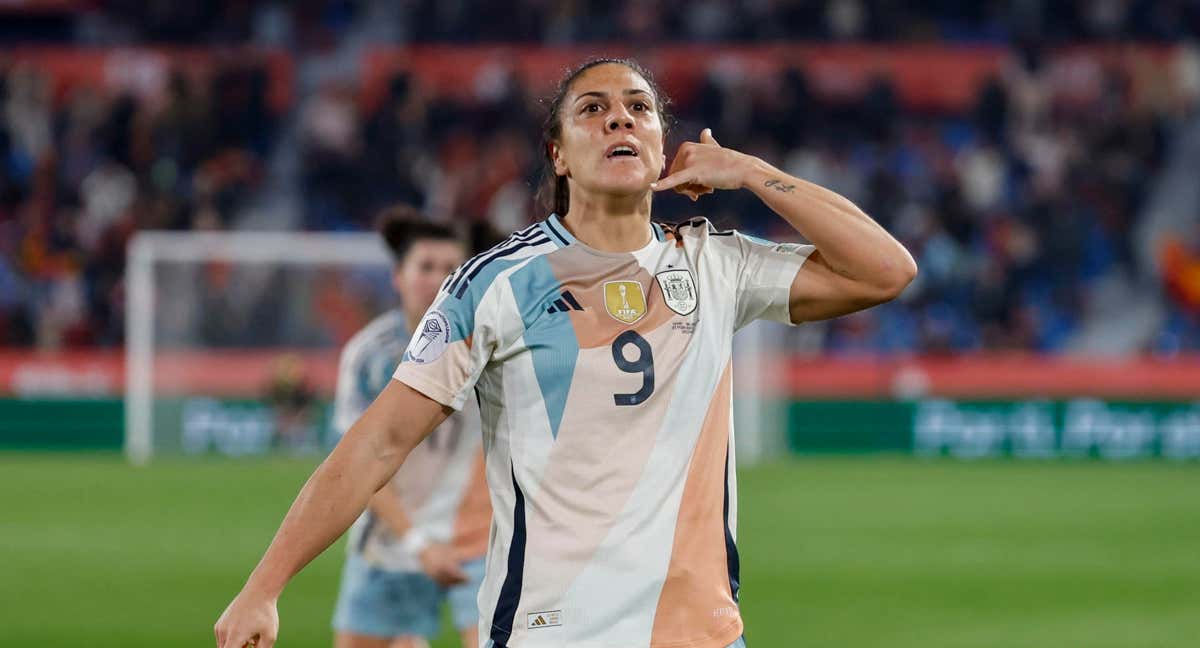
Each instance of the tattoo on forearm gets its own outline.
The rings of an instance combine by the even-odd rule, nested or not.
[[[796,185],[792,184],[786,184],[776,178],[765,181],[764,186],[772,188],[780,192],[787,193],[792,193]]]

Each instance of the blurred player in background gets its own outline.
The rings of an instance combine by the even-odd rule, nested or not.
[[[915,264],[905,248],[845,197],[782,172],[761,159],[719,146],[709,130],[679,148],[668,170],[664,153],[667,99],[639,64],[624,60],[592,60],[565,77],[551,103],[544,134],[555,212],[456,270],[418,326],[438,335],[410,344],[392,380],[305,486],[262,561],[214,628],[221,648],[239,648],[248,640],[271,646],[278,632],[277,597],[292,575],[334,541],[417,444],[449,414],[479,400],[486,442],[488,479],[494,512],[487,573],[480,594],[481,625],[490,648],[632,647],[673,648],[742,648],[730,364],[734,332],[758,318],[793,324],[847,314],[895,298],[916,275]],[[668,226],[650,220],[654,192],[671,188],[695,200],[717,189],[748,189],[813,244],[781,245],[713,228],[703,217]]]
[[[484,479],[481,433],[477,406],[473,403],[438,426],[412,453],[390,482],[372,497],[367,509],[351,529],[334,623],[336,648],[422,648],[439,631],[441,601],[447,600],[464,646],[477,646],[477,595],[482,578],[491,512]],[[383,211],[380,230],[396,262],[392,280],[402,307],[382,314],[349,340],[340,358],[333,426],[343,435],[388,383],[410,340],[430,335],[415,328],[437,294],[441,282],[465,259],[465,246],[450,228],[425,221],[415,209],[399,206]]]

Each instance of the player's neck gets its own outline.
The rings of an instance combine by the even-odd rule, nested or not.
[[[607,252],[628,252],[644,248],[651,240],[650,221],[651,197],[649,193],[642,197],[612,196],[608,195],[592,196],[578,192],[583,195],[572,195],[570,209],[566,215],[560,215],[563,224],[579,242],[595,249]]]

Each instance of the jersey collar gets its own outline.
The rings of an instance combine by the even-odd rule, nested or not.
[[[541,223],[542,228],[549,238],[553,241],[560,247],[565,247],[578,242],[562,223],[559,215],[555,213],[551,213],[548,218]],[[662,227],[657,223],[651,222],[651,230],[654,240],[661,242],[665,240],[665,236]]]

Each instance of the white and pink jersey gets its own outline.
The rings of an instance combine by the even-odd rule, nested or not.
[[[394,377],[440,402],[458,409],[477,397],[481,414],[493,516],[486,576],[480,595],[480,639],[501,648],[725,648],[743,634],[739,605],[730,363],[733,333],[758,317],[789,323],[788,299],[791,282],[813,248],[805,245],[778,245],[732,232],[717,232],[702,218],[672,226],[653,224],[650,244],[632,253],[608,253],[579,244],[554,215],[462,265],[447,281],[413,337]]]
[[[411,452],[404,464],[386,487],[397,491],[412,525],[409,533],[419,534],[427,542],[452,543],[465,562],[485,555],[490,523],[490,505],[484,480],[483,456],[478,412],[472,402],[469,407],[451,416]],[[394,309],[377,317],[348,341],[341,355],[332,424],[338,434],[344,434],[357,420],[386,385],[410,341],[410,335],[402,312]],[[420,560],[408,544],[368,509],[351,528],[347,550],[379,569],[400,572],[422,572]]]

